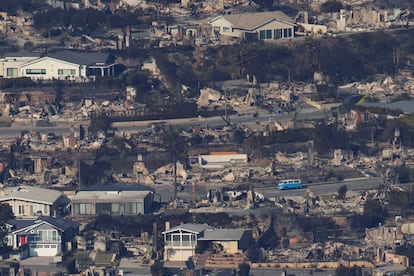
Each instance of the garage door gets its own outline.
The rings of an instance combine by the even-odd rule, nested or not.
[[[58,254],[58,245],[54,244],[48,244],[50,245],[44,244],[31,244],[30,247],[30,253],[29,251],[30,256],[54,256]]]

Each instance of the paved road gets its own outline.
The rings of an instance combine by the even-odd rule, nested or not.
[[[9,127],[0,127],[0,137],[5,138],[19,137],[22,131],[37,131],[40,133],[54,133],[58,135],[66,135],[70,133],[70,129],[72,126],[79,129],[80,122],[57,122],[56,125],[52,125],[45,127],[40,127],[35,125],[28,122],[15,122]],[[90,125],[88,122],[82,122],[82,124]]]
[[[382,183],[382,178],[367,178],[365,179],[357,179],[345,181],[318,183],[304,185],[304,189],[286,190],[282,191],[276,188],[276,184],[273,186],[265,185],[277,181],[266,181],[264,187],[262,181],[256,183],[253,181],[249,182],[254,188],[256,192],[261,193],[268,199],[271,199],[276,197],[303,196],[306,188],[310,188],[315,194],[325,194],[336,193],[341,186],[345,184],[347,185],[348,190],[362,190],[376,188]],[[212,183],[210,184],[196,185],[196,195],[198,199],[206,197],[208,189],[218,190],[222,187],[227,187],[236,186],[241,183]],[[155,188],[160,194],[162,201],[168,201],[173,198],[173,191],[171,185],[163,185]],[[184,191],[178,192],[178,197],[188,202],[191,198],[191,185],[187,185]]]
[[[304,188],[309,188],[316,194],[323,194],[336,193],[341,186],[345,184],[347,185],[348,190],[362,190],[379,187],[379,185],[383,183],[381,178],[371,178],[351,180],[334,182],[324,183],[320,183],[310,184],[304,185]],[[299,196],[303,195],[305,191],[304,189],[286,190],[281,191],[275,187],[273,188],[256,188],[257,192],[262,192],[266,198],[278,197],[283,196]]]
[[[126,122],[121,122],[113,123],[113,126],[120,130],[133,132],[139,130],[146,129],[150,125],[154,123],[163,123],[180,127],[189,127],[194,125],[207,126],[225,126],[227,124],[222,117],[217,116],[213,117],[203,118],[190,118],[180,119],[160,120],[144,121]],[[266,123],[270,121],[274,121],[285,122],[291,120],[295,117],[295,113],[278,114],[280,115],[262,113],[257,117],[253,117],[253,113],[249,114],[235,115],[230,116],[230,123],[238,125],[239,124]],[[296,115],[296,119],[301,120],[324,119],[328,115],[326,111],[319,110],[312,108],[300,110]]]

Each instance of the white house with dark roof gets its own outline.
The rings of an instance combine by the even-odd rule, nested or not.
[[[115,75],[115,68],[116,64],[112,55],[108,53],[92,52],[82,52],[66,50],[62,50],[55,53],[51,53],[44,56],[29,54],[15,54],[17,53],[6,54],[0,61],[0,77],[8,78],[29,77],[34,80],[59,80],[86,81],[98,77],[106,77]]]
[[[29,256],[55,256],[66,251],[67,243],[72,241],[79,232],[79,223],[72,220],[63,218],[47,217],[42,216],[31,219],[14,219],[6,222],[6,228],[8,232],[7,237],[8,246],[10,246],[17,249],[27,245]]]
[[[225,253],[237,253],[244,250],[252,236],[251,230],[241,229],[219,229],[203,224],[195,224],[187,223],[168,229],[162,233],[164,237],[164,261],[185,261],[196,255],[196,247],[205,248],[211,243],[217,243],[221,245]]]
[[[191,257],[195,255],[195,251],[197,244],[198,239],[204,235],[204,232],[209,226],[201,224],[192,224],[188,223],[174,227],[161,233],[164,235],[164,261],[186,261]]]
[[[246,13],[223,15],[218,16],[214,18],[209,22],[212,27],[212,35],[218,35],[234,37],[251,41],[258,40],[273,40],[293,38],[296,25],[291,18],[281,11],[274,11],[270,12]]]
[[[62,210],[69,205],[70,201],[63,193],[59,191],[31,186],[18,186],[16,187],[8,187],[0,190],[0,203],[4,203],[10,205],[11,208],[15,217],[35,217],[40,215],[47,216],[55,215],[58,211]]]

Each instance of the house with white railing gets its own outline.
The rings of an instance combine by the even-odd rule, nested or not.
[[[6,228],[8,232],[7,237],[8,246],[10,246],[14,249],[23,249],[26,247],[28,250],[28,256],[54,256],[62,254],[68,247],[68,243],[70,243],[79,232],[79,223],[72,220],[59,217],[40,217],[33,219],[13,219],[6,222]]]
[[[190,258],[196,256],[196,248],[201,251],[213,244],[219,244],[222,248],[223,252],[228,253],[239,253],[244,251],[252,238],[252,234],[251,230],[245,229],[220,229],[212,227],[206,224],[194,224],[190,223],[179,225],[170,229],[168,222],[167,224],[166,231],[162,232],[164,239],[164,261],[186,261]]]

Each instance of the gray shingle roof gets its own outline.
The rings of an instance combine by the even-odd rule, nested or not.
[[[0,202],[5,201],[12,199],[16,199],[46,204],[52,205],[55,202],[62,196],[62,193],[58,191],[49,189],[40,188],[32,186],[21,186],[17,187],[8,187],[0,190]]]
[[[36,219],[14,219],[6,221],[6,224],[11,226],[12,227],[12,231],[17,231],[25,228],[30,226],[34,224]]]
[[[275,11],[271,12],[247,13],[225,15],[222,17],[232,23],[233,28],[237,28],[247,30],[252,30],[265,23],[269,22],[273,20],[280,21],[288,23],[293,24],[293,20],[291,18],[281,11]]]
[[[12,226],[12,231],[14,232],[25,229],[26,228],[32,226],[38,225],[44,222],[45,222],[59,229],[64,231],[71,228],[78,228],[80,224],[77,222],[70,219],[67,219],[59,217],[54,217],[40,216],[40,217],[33,219],[14,219],[7,221],[7,224]]]
[[[128,201],[135,202],[144,200],[151,191],[80,191],[72,197],[72,202],[109,202]]]
[[[60,217],[56,217],[40,216],[42,217],[38,217],[37,221],[39,222],[44,221],[62,230],[66,230],[72,228],[78,228],[80,224],[77,222],[73,220],[65,218]]]
[[[205,231],[204,232],[204,236],[198,240],[215,241],[236,241],[241,240],[242,237],[245,232],[251,230],[239,229],[215,229],[211,230],[209,229]]]
[[[4,57],[9,58],[21,58],[30,57],[28,58],[40,57],[41,55],[41,53],[31,52],[9,52],[4,54]]]
[[[112,55],[108,53],[94,52],[80,52],[67,50],[63,50],[55,53],[51,53],[46,56],[68,62],[81,65],[85,65],[89,66],[98,65],[112,64],[113,60]]]

